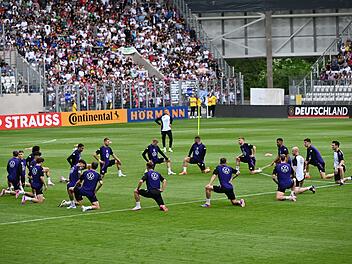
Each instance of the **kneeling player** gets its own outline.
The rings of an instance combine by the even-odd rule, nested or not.
[[[206,203],[201,206],[204,207],[210,207],[211,205],[210,198],[211,200],[211,192],[213,191],[217,193],[224,193],[233,205],[237,205],[245,208],[245,203],[244,199],[237,200],[235,196],[232,181],[235,178],[239,175],[239,171],[230,167],[225,163],[227,162],[226,158],[220,158],[220,164],[216,168],[213,173],[213,175],[209,183],[205,188],[206,196]],[[220,184],[219,186],[213,186],[213,183],[218,176]]]
[[[44,170],[42,166],[44,161],[44,159],[40,157],[36,159],[36,164],[31,170],[31,176],[30,176],[32,192],[28,193],[26,192],[24,196],[23,194],[22,200],[22,204],[26,204],[26,201],[30,201],[34,203],[43,203],[45,199],[43,193],[43,186],[46,191],[47,187],[44,177]]]
[[[186,175],[187,174],[187,170],[188,164],[197,164],[200,169],[201,169],[202,173],[209,173],[210,169],[205,167],[204,158],[205,160],[206,150],[206,146],[201,142],[201,138],[198,136],[196,136],[194,141],[196,142],[191,146],[191,147],[189,151],[188,156],[184,158],[183,165],[183,171],[178,174],[182,175]]]
[[[171,160],[163,153],[158,145],[158,141],[157,139],[153,139],[151,144],[146,148],[142,154],[142,155],[146,162],[152,162],[154,167],[153,166],[153,170],[157,164],[166,163],[168,171],[168,175],[172,175],[176,174],[171,170]],[[158,156],[159,152],[163,158],[159,158]],[[147,156],[148,154],[148,158]]]
[[[0,194],[0,196],[2,196],[6,194],[15,195],[16,195],[16,199],[21,191],[22,192],[23,192],[21,180],[22,169],[22,165],[20,159],[17,157],[19,156],[19,152],[17,151],[13,151],[13,156],[8,162],[7,167],[8,177],[7,175],[8,185],[9,189],[3,189]]]
[[[149,161],[146,165],[147,171],[142,178],[138,183],[137,187],[134,191],[134,197],[136,202],[136,206],[131,210],[136,211],[141,209],[140,196],[146,197],[147,198],[151,198],[155,200],[161,210],[166,212],[169,209],[165,205],[161,193],[165,190],[167,182],[166,179],[162,177],[162,175],[157,172],[153,170],[154,165]],[[146,181],[147,189],[140,189],[144,182]]]
[[[290,178],[292,177],[293,171],[290,164],[287,163],[285,155],[281,155],[280,158],[280,163],[276,165],[272,176],[273,180],[277,185],[278,183],[278,189],[276,195],[276,199],[280,201],[289,200],[295,202],[296,198],[295,194],[298,194],[308,190],[315,192],[315,190],[314,186],[304,188],[296,187],[295,179]],[[291,195],[289,196],[285,196],[285,193],[287,189],[291,189]]]
[[[118,170],[118,177],[123,177],[127,176],[123,174],[121,168],[122,164],[120,159],[114,154],[110,146],[111,142],[109,138],[104,138],[103,146],[100,147],[93,156],[100,164],[100,173],[103,178],[106,173],[107,173],[107,169],[112,166],[116,165],[116,166]],[[110,157],[111,156],[115,159],[111,160],[110,161]],[[101,156],[99,158],[98,154],[99,155]]]
[[[74,199],[73,190],[76,184],[79,180],[81,176],[82,172],[81,171],[85,169],[87,165],[85,161],[81,159],[80,159],[77,164],[72,167],[70,171],[69,178],[69,180],[67,184],[67,192],[69,197],[69,201],[63,200],[59,205],[59,207],[67,207],[68,209],[72,209],[76,208],[76,204]]]
[[[263,171],[260,169],[255,170],[256,158],[255,160],[256,147],[253,145],[246,143],[244,138],[242,137],[241,136],[238,140],[238,144],[240,145],[240,149],[242,153],[243,154],[237,157],[236,158],[236,169],[239,170],[240,162],[243,162],[248,164],[248,167],[251,175],[252,174],[260,173]]]
[[[87,197],[90,202],[91,202],[91,206],[82,206],[82,211],[85,212],[89,210],[93,210],[100,209],[100,205],[98,200],[96,194],[103,184],[101,176],[95,171],[98,167],[98,162],[92,162],[91,169],[86,171],[82,174],[77,182],[74,187],[69,189],[73,193],[78,204],[81,205],[83,200],[83,196]]]
[[[345,181],[350,180],[351,180],[352,177],[344,177],[346,170],[344,155],[344,154],[340,148],[340,142],[336,141],[332,141],[332,146],[331,144],[332,149],[334,152],[334,173],[332,174],[327,175],[330,176],[334,176],[335,183],[342,185],[343,185]]]

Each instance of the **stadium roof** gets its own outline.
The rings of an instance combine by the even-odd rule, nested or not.
[[[352,8],[352,0],[185,0],[193,12],[223,12],[227,11],[236,12],[257,12],[269,10],[306,10],[327,9],[348,8]]]

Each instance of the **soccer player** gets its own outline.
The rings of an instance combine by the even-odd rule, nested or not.
[[[289,154],[288,148],[284,145],[284,140],[281,138],[277,138],[276,143],[277,144],[278,152],[277,156],[273,162],[270,164],[273,165],[279,163],[280,163],[280,157],[281,155],[285,155],[287,160],[289,164],[291,164],[291,160]]]
[[[194,140],[194,144],[191,147],[189,151],[188,156],[184,158],[183,165],[183,171],[178,175],[185,175],[187,174],[187,170],[188,164],[197,164],[200,169],[201,169],[202,173],[209,173],[210,169],[205,167],[204,158],[205,160],[206,151],[206,147],[201,141],[201,140],[200,136],[196,136]]]
[[[32,148],[32,152],[26,159],[26,163],[29,170],[29,175],[31,172],[31,165],[35,164],[35,159],[36,161],[35,154],[36,154],[40,153],[40,157],[41,156],[40,147],[38,146],[33,146]],[[43,169],[48,181],[48,185],[50,186],[54,186],[55,184],[52,182],[50,174],[50,168],[46,167],[43,167]]]
[[[263,171],[260,169],[255,170],[256,159],[255,158],[256,151],[256,147],[253,145],[246,143],[244,137],[240,137],[239,139],[238,137],[238,144],[240,145],[240,149],[242,153],[243,154],[237,157],[236,158],[236,170],[239,170],[240,162],[243,162],[248,164],[248,167],[251,175],[252,174],[260,173]]]
[[[118,177],[125,177],[126,175],[122,173],[121,166],[121,161],[113,152],[110,146],[111,142],[109,138],[104,138],[103,145],[96,152],[93,156],[100,164],[100,173],[103,179],[104,176],[107,172],[108,168],[114,165],[116,165],[118,172]],[[114,160],[110,160],[110,156],[112,156]],[[99,155],[101,156],[99,158],[98,154]]]
[[[169,110],[165,109],[163,112],[163,115],[155,120],[156,123],[161,126],[162,143],[163,147],[163,152],[166,152],[166,136],[168,136],[169,140],[169,152],[173,152],[172,148],[173,142],[173,137],[171,128],[173,120],[169,113]]]
[[[59,207],[67,207],[68,209],[72,209],[76,208],[76,204],[74,199],[73,190],[76,184],[79,180],[82,174],[82,170],[86,169],[87,163],[83,160],[82,159],[78,161],[78,163],[71,168],[69,176],[69,180],[67,184],[67,192],[69,197],[69,201],[63,200],[59,205]]]
[[[291,178],[293,171],[291,165],[286,162],[286,156],[281,154],[280,159],[280,163],[278,163],[275,167],[273,171],[272,178],[274,182],[278,185],[278,187],[276,195],[276,199],[280,201],[289,200],[295,202],[297,198],[295,194],[297,194],[310,190],[315,194],[315,190],[314,186],[312,186],[304,188],[296,187],[295,181],[296,180]],[[286,189],[291,189],[291,195],[289,196],[285,196]]]
[[[21,181],[22,167],[21,163],[18,157],[19,153],[19,152],[15,150],[11,159],[8,161],[7,166],[7,171],[8,175],[7,177],[9,189],[2,189],[0,196],[2,196],[6,194],[15,195],[16,195],[16,199],[18,197],[19,193],[21,190],[22,185]]]
[[[81,153],[82,153],[84,149],[84,145],[81,143],[80,142],[77,146],[77,147],[67,159],[68,163],[69,163],[71,168],[77,164],[81,158]]]
[[[332,141],[331,147],[334,152],[334,173],[332,174],[327,175],[330,176],[334,176],[335,183],[342,185],[343,185],[346,180],[351,180],[352,177],[346,177],[345,179],[344,175],[346,170],[344,155],[344,154],[340,148],[340,142],[338,141]]]
[[[23,150],[19,150],[19,152],[18,156],[21,163],[22,168],[21,175],[21,181],[22,187],[23,189],[26,185],[27,187],[26,178],[26,160],[24,158],[24,152]]]
[[[201,206],[208,208],[211,206],[211,192],[213,191],[217,193],[224,193],[231,202],[233,206],[234,205],[245,207],[245,203],[244,199],[237,200],[233,189],[232,180],[239,175],[239,171],[227,165],[227,161],[226,158],[221,158],[219,164],[214,171],[209,183],[205,187],[206,198],[206,202]],[[214,186],[213,184],[217,177],[219,178],[220,186]]]
[[[43,165],[44,160],[42,157],[38,157],[35,162],[36,162],[36,164],[31,170],[31,184],[32,192],[30,193],[25,193],[22,198],[22,202],[23,206],[27,201],[30,201],[34,203],[43,203],[45,199],[43,193],[43,186],[46,191],[47,187],[44,177],[44,169],[42,165]]]
[[[146,162],[152,162],[154,166],[153,169],[155,169],[155,167],[157,164],[166,163],[168,172],[168,175],[172,175],[176,174],[171,170],[171,161],[161,150],[158,145],[158,141],[157,139],[153,139],[151,144],[148,146],[147,147],[142,154],[142,155]],[[158,153],[160,153],[163,158],[160,158],[158,157]],[[148,154],[148,158],[147,156]]]
[[[102,186],[103,184],[102,178],[100,174],[95,171],[98,167],[98,162],[92,162],[91,169],[84,172],[76,183],[73,188],[68,189],[73,193],[78,204],[81,205],[83,200],[83,196],[87,197],[91,204],[90,206],[81,206],[83,212],[90,210],[95,210],[100,209],[100,205],[98,200],[96,194]]]
[[[307,139],[304,139],[304,145],[307,149],[307,154],[305,164],[306,177],[310,179],[309,172],[309,165],[315,166],[318,168],[320,175],[322,179],[329,179],[333,177],[334,176],[330,175],[329,176],[325,174],[325,163],[320,153],[316,147],[312,145],[311,141],[309,138],[305,138]]]
[[[154,163],[148,162],[146,165],[147,171],[138,183],[137,187],[134,191],[134,197],[136,202],[136,206],[132,210],[134,211],[141,210],[140,197],[141,196],[154,199],[158,205],[161,210],[167,212],[168,208],[166,207],[161,194],[165,190],[167,182],[165,178],[159,173],[153,170]],[[140,189],[144,182],[146,181],[147,189]]]

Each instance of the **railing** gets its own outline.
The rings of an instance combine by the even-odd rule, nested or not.
[[[337,57],[342,43],[348,39],[350,39],[352,35],[352,22],[351,20],[341,33],[329,46],[312,66],[310,72],[300,79],[292,79],[290,82],[290,104],[297,104],[296,96],[302,97],[302,104],[322,104],[326,103],[343,104],[352,104],[351,98],[349,93],[351,85],[351,79],[348,75],[340,76],[340,70],[335,78],[336,71],[326,70],[326,65]],[[340,87],[346,92],[340,92]],[[325,76],[326,72],[332,76]],[[320,87],[323,89],[315,89]]]

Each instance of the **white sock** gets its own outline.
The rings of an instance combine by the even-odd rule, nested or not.
[[[171,173],[172,172],[171,168],[168,168],[168,173]]]
[[[92,206],[86,206],[86,208],[85,206],[86,210],[92,210],[93,209]]]
[[[206,200],[206,204],[210,205],[211,201],[210,203],[210,199],[207,198]]]
[[[51,177],[47,177],[49,183],[50,181],[51,183]]]
[[[291,196],[284,196],[284,199],[287,200],[291,200]]]
[[[25,200],[32,201],[34,198],[26,196],[25,195]]]
[[[71,202],[70,200],[70,206],[75,206],[75,203],[73,199]]]
[[[136,202],[136,207],[141,207],[141,203],[140,202]]]
[[[236,166],[235,169],[238,170],[239,170],[239,166]]]
[[[295,196],[295,192],[293,191],[291,191],[291,196]]]
[[[71,205],[71,201],[65,201],[64,204],[64,206],[70,206]]]
[[[118,175],[121,175],[122,174],[122,170],[118,170]]]
[[[183,167],[183,172],[187,172],[187,167]]]
[[[5,194],[10,194],[12,192],[9,190],[5,190]]]

